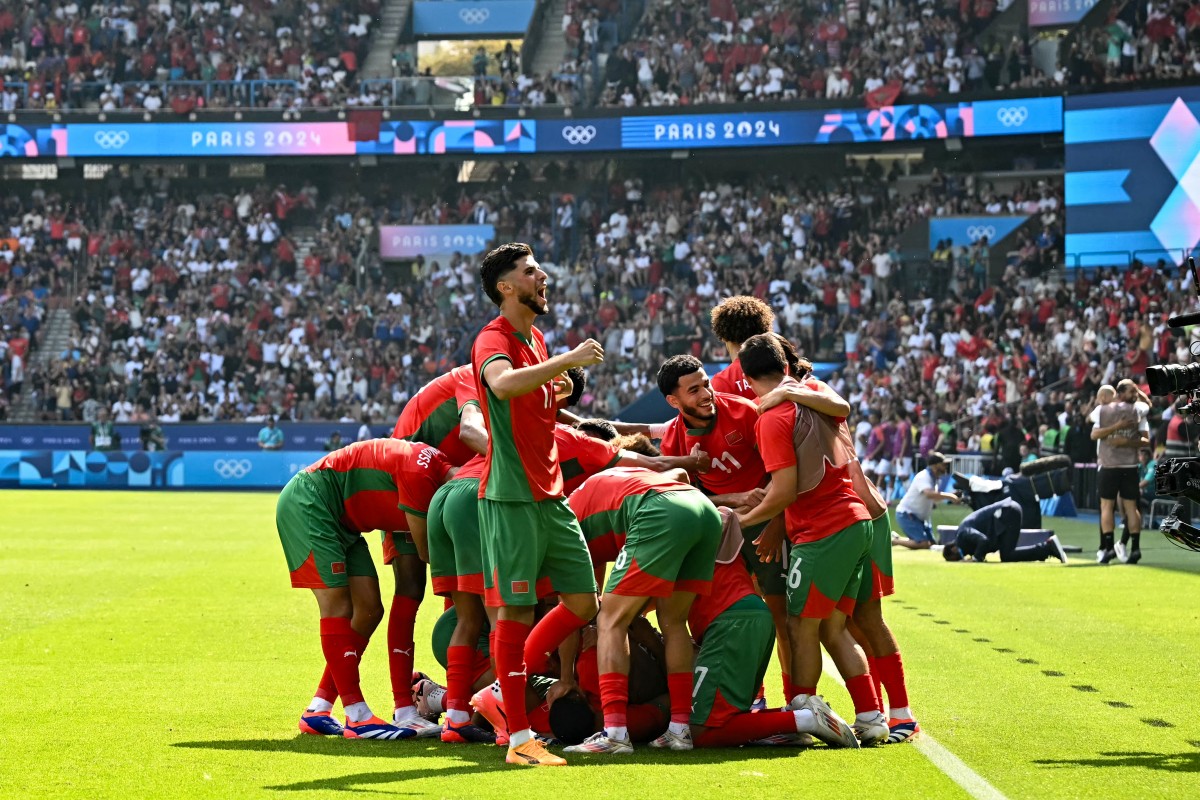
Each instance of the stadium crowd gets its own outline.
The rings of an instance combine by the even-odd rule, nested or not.
[[[643,18],[634,36],[606,61],[603,104],[627,106],[741,102],[815,98],[873,98],[877,105],[887,105],[900,94],[918,96],[1030,83],[1028,43],[1006,49],[998,47],[986,52],[972,41],[975,33],[986,25],[995,11],[995,3],[979,2],[966,6],[911,2],[877,4],[783,4],[769,0],[713,0],[705,10],[682,2],[659,3]]]
[[[939,447],[985,449],[1006,419],[1016,419],[1036,449],[1043,433],[1088,408],[1075,400],[1127,368],[1138,377],[1152,359],[1176,358],[1182,342],[1162,325],[1165,313],[1186,306],[1185,285],[1162,266],[1055,278],[1061,232],[1061,185],[1030,183],[1000,197],[985,181],[935,170],[915,193],[889,197],[886,180],[869,163],[863,175],[835,183],[768,181],[644,186],[639,177],[613,183],[607,196],[545,195],[519,186],[462,189],[456,198],[389,194],[324,197],[314,185],[258,187],[184,197],[164,180],[139,192],[127,185],[103,200],[43,192],[3,200],[12,247],[0,257],[0,314],[6,327],[2,394],[11,405],[25,380],[31,381],[41,418],[90,420],[105,405],[117,421],[291,418],[390,421],[424,382],[464,361],[466,348],[489,311],[475,280],[475,259],[457,254],[385,268],[372,248],[378,224],[492,223],[500,241],[529,241],[552,275],[551,315],[542,327],[553,352],[593,335],[618,357],[593,372],[580,406],[585,413],[611,417],[646,391],[662,358],[687,352],[709,362],[727,358],[708,330],[706,310],[722,297],[744,292],[767,299],[777,311],[777,327],[815,360],[845,362],[829,379],[859,412],[906,413],[915,425],[972,420],[960,429],[948,425]],[[997,282],[988,280],[990,244],[939,242],[927,258],[901,254],[896,236],[916,220],[947,213],[1026,213],[1034,219]],[[31,376],[29,360],[48,298],[69,305],[74,325],[70,346]],[[300,253],[291,233],[300,224],[315,230],[308,252]]]
[[[368,49],[369,30],[380,9],[379,0],[282,0],[278,2],[182,3],[169,2],[69,0],[51,3],[7,3],[0,7],[0,83],[25,82],[25,97],[12,87],[0,89],[0,103],[6,111],[19,107],[48,110],[94,106],[104,110],[142,108],[153,111],[166,107],[184,113],[198,107],[251,106],[247,80],[293,81],[257,90],[253,104],[261,107],[338,106],[357,96],[355,78]],[[157,84],[166,81],[222,81],[207,99],[203,87],[182,85],[167,96]]]

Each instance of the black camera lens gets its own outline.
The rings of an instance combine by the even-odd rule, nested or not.
[[[1151,396],[1163,396],[1187,392],[1200,388],[1200,362],[1186,365],[1173,364],[1148,367],[1146,371],[1146,378]]]

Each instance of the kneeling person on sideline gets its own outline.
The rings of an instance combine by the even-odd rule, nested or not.
[[[977,562],[983,562],[989,553],[999,551],[1001,562],[1042,561],[1055,556],[1063,563],[1067,563],[1067,556],[1057,537],[1052,535],[1047,541],[1031,546],[1018,546],[1022,517],[1022,507],[1014,500],[1007,498],[974,511],[963,520],[957,531],[954,543],[944,546],[943,555],[947,561],[960,561],[968,557]]]

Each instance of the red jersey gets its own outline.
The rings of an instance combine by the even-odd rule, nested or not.
[[[381,530],[386,532],[407,531],[409,526],[404,512],[425,516],[434,493],[444,482],[451,466],[442,453],[435,448],[396,439],[375,439],[354,443],[331,453],[303,470],[332,486],[332,497],[339,499],[342,509],[339,520],[350,531],[362,532]]]
[[[478,479],[482,478],[485,464],[485,457],[477,454],[474,457],[461,467],[451,480],[474,479]]]
[[[452,465],[462,466],[476,454],[459,439],[459,421],[462,410],[468,403],[478,403],[472,365],[457,367],[427,384],[405,405],[393,431],[392,437],[433,445],[443,452]]]
[[[594,565],[600,565],[615,560],[624,545],[629,526],[643,498],[650,494],[678,491],[696,491],[691,485],[679,483],[660,473],[642,468],[617,467],[605,470],[587,479],[569,498],[570,507],[579,520]]]
[[[708,428],[688,429],[682,414],[670,421],[661,443],[661,453],[668,456],[686,456],[696,444],[711,457],[711,466],[708,472],[699,474],[700,484],[706,493],[713,495],[750,491],[765,484],[766,474],[755,440],[755,423],[758,418],[757,408],[755,404],[739,396],[718,392],[713,394],[716,416]]]
[[[839,532],[857,522],[870,520],[869,512],[854,490],[849,470],[846,466],[835,467],[827,460],[823,465],[823,475],[817,487],[800,494],[785,510],[785,523],[789,540],[796,544],[816,541]],[[771,472],[798,464],[793,433],[796,421],[796,406],[792,403],[783,403],[763,413],[756,426],[756,435],[766,469]]]
[[[757,596],[752,579],[742,557],[738,556],[727,564],[716,563],[714,572],[711,593],[707,595],[697,595],[691,607],[688,618],[688,625],[693,637],[697,642],[701,641],[708,626],[723,612],[745,597],[750,596]]]
[[[757,396],[751,387],[742,370],[739,360],[735,358],[730,365],[711,378],[711,386],[714,391],[737,395],[753,402],[757,401]]]
[[[500,400],[487,388],[483,377],[486,366],[496,360],[508,361],[515,370],[547,361],[547,352],[541,332],[534,326],[528,339],[505,318],[499,316],[480,331],[473,344],[472,353],[476,390],[489,434],[489,443],[479,496],[490,500],[509,501],[536,501],[563,497],[563,483],[554,433],[555,419],[557,412],[552,385],[549,381],[534,391],[508,400]]]
[[[560,423],[556,424],[554,434],[558,449],[565,494],[569,496],[573,492],[588,478],[603,470],[615,466],[619,458],[618,452],[610,443],[592,437],[574,428]]]

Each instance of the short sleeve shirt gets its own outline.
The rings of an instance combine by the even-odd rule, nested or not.
[[[484,471],[480,486],[480,497],[495,501],[532,502],[563,497],[563,484],[554,433],[555,419],[557,412],[552,385],[549,381],[528,394],[502,400],[492,393],[484,378],[485,368],[494,361],[507,361],[515,370],[536,365],[547,361],[547,351],[541,332],[534,326],[528,338],[512,326],[506,318],[500,315],[480,331],[473,344],[472,353],[476,390],[489,434],[489,442]]]
[[[690,429],[681,414],[669,422],[661,443],[662,454],[669,456],[686,456],[696,444],[711,458],[710,470],[698,476],[703,490],[710,495],[715,495],[750,491],[765,484],[766,474],[754,435],[755,423],[758,417],[756,404],[736,395],[717,392],[713,394],[716,416],[706,428]]]

